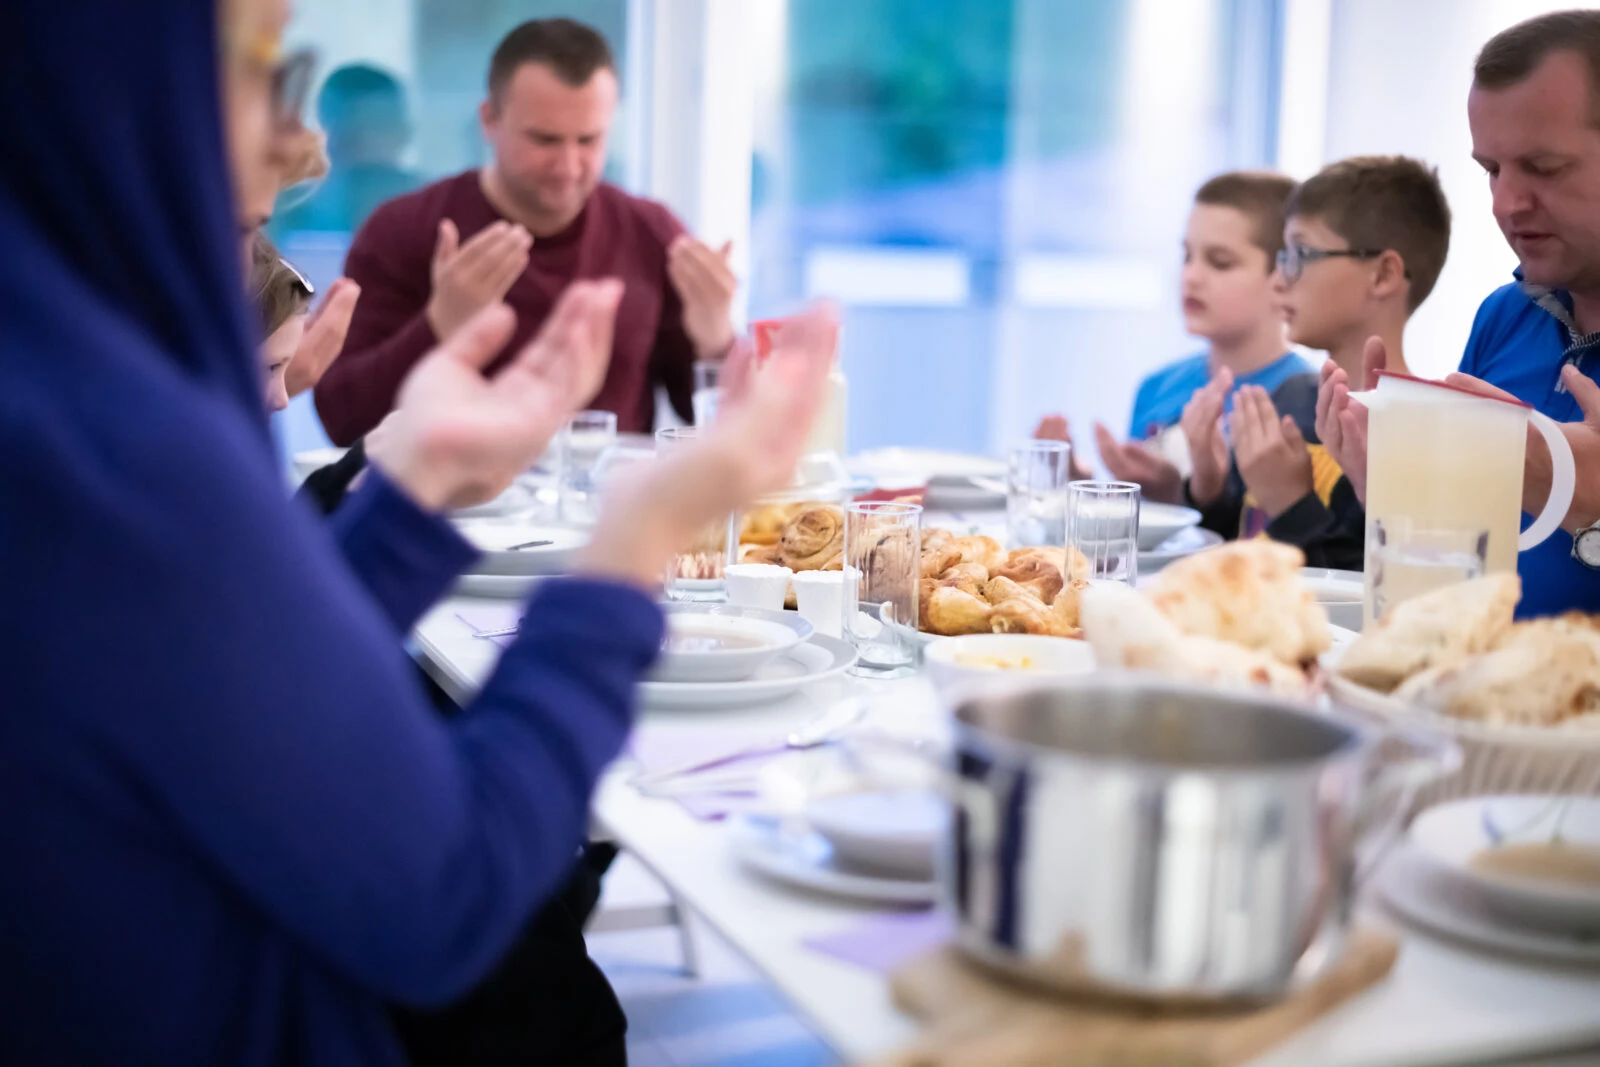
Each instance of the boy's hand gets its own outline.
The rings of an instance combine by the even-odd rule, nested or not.
[[[1190,496],[1196,504],[1203,507],[1213,503],[1222,495],[1230,465],[1229,447],[1222,431],[1223,408],[1233,385],[1233,374],[1224,367],[1211,382],[1194,393],[1182,414],[1181,425],[1190,450],[1192,467],[1189,483]]]
[[[1095,430],[1100,457],[1114,479],[1140,485],[1143,496],[1150,500],[1163,503],[1180,503],[1182,499],[1182,478],[1177,468],[1163,457],[1137,442],[1119,443],[1107,427],[1097,423]]]
[[[1065,417],[1058,414],[1043,416],[1032,435],[1035,440],[1054,441],[1065,443],[1071,447],[1069,454],[1069,477],[1073,480],[1091,480],[1094,476],[1087,464],[1083,462],[1070,434],[1070,427]]]
[[[1292,418],[1279,416],[1269,395],[1260,386],[1245,386],[1236,394],[1230,421],[1235,457],[1246,485],[1258,504],[1273,518],[1280,516],[1314,488],[1311,456],[1301,433]]]
[[[1367,460],[1366,448],[1367,412],[1364,405],[1350,400],[1351,385],[1348,374],[1329,359],[1322,367],[1319,386],[1316,421],[1317,433],[1324,447],[1339,466],[1361,502],[1365,505]],[[1376,385],[1376,372],[1386,368],[1387,358],[1386,348],[1381,338],[1372,336],[1366,343],[1363,354],[1364,385],[1369,389]]]

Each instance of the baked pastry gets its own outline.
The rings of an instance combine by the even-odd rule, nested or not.
[[[795,571],[842,569],[844,537],[844,516],[840,509],[830,506],[810,507],[793,518],[781,536],[781,562]]]
[[[1177,679],[1234,688],[1262,687],[1283,695],[1304,696],[1308,685],[1305,673],[1282,662],[1268,652],[1209,637],[1186,634],[1149,599],[1128,587],[1111,585],[1083,589],[1081,602],[1083,633],[1093,647],[1097,663],[1103,667],[1146,671]]]
[[[739,551],[739,561],[743,563],[753,563],[782,564],[781,546],[777,544],[741,544]]]
[[[954,540],[954,535],[950,530],[942,528],[930,528],[922,531],[922,550],[925,555],[930,552],[941,550]]]
[[[991,604],[997,606],[1010,600],[1024,598],[1037,602],[1041,608],[1046,606],[1034,593],[1003,575],[989,578],[983,588],[983,597]]]
[[[1052,614],[1056,616],[1062,629],[1069,631],[1076,636],[1081,636],[1081,601],[1084,590],[1089,589],[1089,582],[1085,579],[1077,579],[1066,584],[1051,604]]]
[[[940,584],[956,588],[980,599],[984,599],[984,588],[989,579],[987,570],[979,564],[971,563],[961,563],[942,573],[939,577]]]
[[[991,573],[991,579],[1005,578],[1032,591],[1035,596],[1047,605],[1052,603],[1065,584],[1061,567],[1041,554],[1018,552],[1013,552],[1003,565]]]
[[[944,636],[955,636],[991,632],[991,619],[995,609],[986,601],[954,586],[939,584],[930,591],[924,628],[932,633]]]
[[[1263,651],[1284,664],[1297,667],[1312,662],[1332,644],[1327,614],[1298,578],[1305,559],[1299,548],[1264,539],[1235,542],[1175,562],[1157,576],[1150,593],[1151,603],[1183,633]]]
[[[1551,726],[1600,710],[1600,663],[1594,642],[1574,633],[1551,633],[1539,642],[1519,643],[1468,659],[1458,666],[1427,670],[1406,681],[1394,693],[1400,700],[1433,708],[1451,716],[1499,726]]]
[[[1431,669],[1445,670],[1461,665],[1467,658],[1495,648],[1511,629],[1515,606],[1520,596],[1520,580],[1513,574],[1497,573],[1434,590],[1397,605],[1384,619],[1371,626],[1342,654],[1336,669],[1340,675],[1357,684],[1388,694],[1412,676]]]
[[[959,550],[952,547],[947,544],[943,547],[930,549],[924,545],[920,561],[920,575],[925,578],[936,578],[961,562],[961,554]]]
[[[778,544],[785,530],[793,518],[805,509],[807,504],[771,504],[754,507],[743,516],[739,538],[741,544],[770,545]]]
[[[974,535],[969,537],[955,538],[949,544],[960,551],[962,563],[979,563],[988,573],[997,570],[1005,564],[1006,554],[999,543],[994,539],[985,535]]]
[[[1074,625],[1069,625],[1062,616],[1030,595],[1023,594],[996,604],[991,620],[991,630],[996,633],[1018,633],[1068,638],[1081,637],[1081,631]]]

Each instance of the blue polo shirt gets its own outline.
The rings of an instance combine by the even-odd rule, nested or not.
[[[1580,336],[1571,315],[1571,302],[1567,294],[1520,281],[1495,290],[1480,306],[1459,369],[1509,392],[1557,422],[1579,422],[1584,418],[1580,406],[1559,380],[1562,367],[1571,362],[1590,377],[1600,381],[1600,332]],[[1600,611],[1600,571],[1590,570],[1571,557],[1572,536],[1560,529],[1540,545],[1519,555],[1518,568],[1524,589],[1518,611],[1520,617],[1551,615],[1571,610]],[[1524,515],[1524,527],[1532,520]]]
[[[1179,422],[1184,408],[1195,392],[1207,384],[1211,376],[1208,353],[1201,353],[1177,361],[1159,369],[1145,378],[1137,391],[1130,423],[1129,439],[1145,440]],[[1290,352],[1270,364],[1235,380],[1235,389],[1245,385],[1259,385],[1271,394],[1288,379],[1296,375],[1314,373],[1312,366],[1300,355]]]

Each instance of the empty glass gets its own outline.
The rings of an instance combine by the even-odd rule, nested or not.
[[[582,411],[573,416],[559,434],[556,442],[558,511],[561,521],[578,524],[591,524],[598,520],[598,492],[594,477],[596,467],[602,455],[617,440],[617,416],[609,411]]]
[[[1407,518],[1394,517],[1387,519],[1370,518],[1368,526],[1367,566],[1371,572],[1371,597],[1367,609],[1367,621],[1381,620],[1399,603],[1441,587],[1480,577],[1486,572],[1489,538],[1489,530],[1446,530],[1421,528]]]
[[[912,504],[881,502],[852,502],[845,506],[843,630],[860,658],[853,673],[879,677],[907,672],[914,668],[919,647],[917,610],[920,569],[920,527],[922,507]]]
[[[1063,544],[1066,536],[1065,520],[1071,449],[1067,443],[1054,441],[1031,441],[1014,449],[1010,452],[1007,485],[1007,547],[1012,549],[1039,546],[1057,547]]]
[[[1075,481],[1067,486],[1066,529],[1066,545],[1069,553],[1075,548],[1089,561],[1089,581],[1123,583],[1131,586],[1137,584],[1140,487],[1135,483],[1100,481]]]
[[[703,529],[694,540],[675,556],[664,578],[665,599],[676,601],[720,601],[726,598],[724,569],[728,560],[736,557],[737,525],[730,516],[724,516]],[[696,441],[703,430],[694,427],[663,428],[656,432],[657,456],[663,459]]]

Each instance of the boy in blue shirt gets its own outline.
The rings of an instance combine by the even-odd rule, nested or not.
[[[1224,371],[1232,375],[1232,388],[1255,383],[1273,393],[1288,380],[1312,373],[1309,363],[1287,350],[1280,296],[1273,283],[1275,258],[1282,247],[1285,202],[1295,184],[1283,175],[1263,172],[1229,172],[1210,179],[1197,192],[1183,241],[1182,304],[1187,332],[1208,342],[1208,350],[1170,364],[1148,375],[1137,391],[1126,445],[1101,424],[1095,428],[1101,458],[1115,478],[1141,483],[1148,498],[1175,503],[1181,499],[1189,454],[1179,424],[1185,407],[1196,393]],[[1048,415],[1035,432],[1035,436],[1071,441],[1065,419]],[[1087,469],[1074,457],[1076,475],[1088,477]]]

